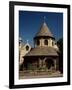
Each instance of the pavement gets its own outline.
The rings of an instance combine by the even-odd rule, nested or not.
[[[33,78],[31,79],[36,78],[48,78],[61,77],[64,75],[62,74],[58,71],[51,73],[46,72],[44,73],[45,72],[39,73],[34,72],[36,73],[28,73],[20,72],[19,75],[19,79],[29,79]]]

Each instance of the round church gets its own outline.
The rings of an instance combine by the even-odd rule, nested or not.
[[[43,22],[43,23],[40,28],[39,32],[37,33],[33,39],[34,39],[34,48],[33,48],[24,56],[24,60],[23,65],[24,63],[24,69],[27,70],[43,70],[58,71],[59,69],[59,55],[58,54],[59,50],[56,43],[55,38],[51,32],[47,24],[45,23],[47,22]]]

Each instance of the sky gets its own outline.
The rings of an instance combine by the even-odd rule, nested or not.
[[[32,46],[33,46],[33,39],[36,34],[40,29],[40,28],[44,21],[45,21],[49,28],[51,32],[54,36],[56,40],[58,40],[63,37],[63,13],[49,12],[41,12],[27,11],[19,11],[19,37],[21,37],[24,43],[26,43],[28,39],[28,43]],[[45,20],[44,18],[45,16]]]

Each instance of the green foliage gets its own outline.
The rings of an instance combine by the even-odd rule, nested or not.
[[[59,69],[61,72],[62,74],[63,72],[63,38],[62,38],[58,40],[57,43],[57,44],[59,48]]]
[[[60,53],[64,54],[63,53],[63,38],[62,38],[58,40],[57,42],[58,48],[59,46]]]

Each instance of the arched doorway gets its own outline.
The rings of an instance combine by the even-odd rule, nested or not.
[[[46,66],[49,70],[51,67],[54,67],[54,63],[53,59],[47,59],[46,62]]]

